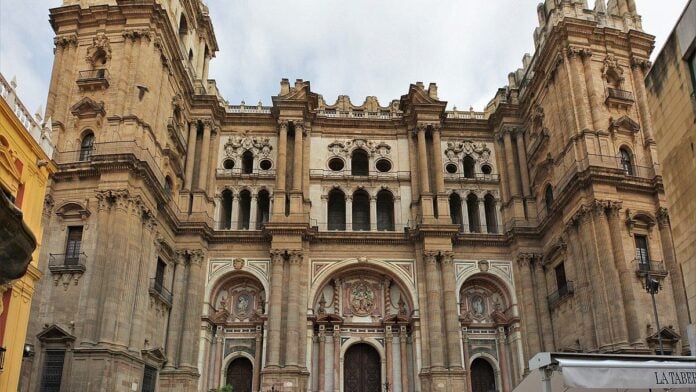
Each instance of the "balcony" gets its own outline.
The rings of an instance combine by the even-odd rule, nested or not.
[[[77,80],[77,84],[81,90],[90,90],[105,89],[109,87],[109,74],[107,69],[101,68],[102,69],[87,70],[79,71],[79,75]]]
[[[410,180],[410,172],[406,171],[389,171],[385,172],[375,171],[370,171],[365,175],[353,175],[350,170],[336,170],[338,171],[323,169],[310,169],[310,179],[315,179],[319,180],[324,179],[337,180],[335,179],[354,180]]]
[[[666,277],[668,273],[664,265],[663,261],[652,260],[634,259],[634,262],[636,266],[636,276],[643,278],[647,275],[650,274],[651,277],[658,278],[662,278]]]
[[[173,295],[169,290],[164,287],[163,283],[156,278],[152,278],[150,281],[149,294],[152,295],[162,301],[167,307],[171,307],[173,299]]]
[[[271,179],[275,178],[275,169],[262,170],[258,169],[254,169],[251,173],[245,172],[242,168],[224,169],[219,168],[216,172],[218,178],[266,178]]]
[[[85,272],[86,268],[86,257],[85,253],[80,253],[78,254],[49,254],[49,271],[54,274],[81,274]]]
[[[607,97],[605,102],[607,105],[620,107],[622,106],[627,107],[632,105],[634,101],[634,97],[632,92],[624,90],[613,88],[607,88]]]
[[[570,297],[574,294],[574,286],[572,281],[568,281],[565,285],[558,288],[558,290],[547,297],[549,309],[553,309],[558,306],[566,299]]]
[[[500,178],[499,174],[493,174],[475,173],[469,176],[466,176],[462,173],[446,173],[444,176],[445,181],[456,181],[460,183],[490,182],[494,183],[499,182]]]

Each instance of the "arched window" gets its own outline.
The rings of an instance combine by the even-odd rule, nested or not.
[[[81,142],[80,152],[79,159],[81,161],[85,161],[90,160],[93,152],[95,138],[93,133],[91,132],[86,133]]]
[[[328,216],[328,230],[339,230],[344,231],[346,228],[346,208],[345,195],[340,189],[334,189],[329,192],[327,218]]]
[[[363,190],[358,190],[353,194],[352,211],[352,225],[353,231],[370,231],[370,197],[368,193]]]
[[[554,200],[554,196],[552,186],[548,184],[545,189],[544,199],[545,201],[545,205],[547,210],[550,210],[553,204]]]
[[[467,155],[463,160],[464,177],[467,178],[474,178],[475,176],[475,162],[473,158],[471,156]]]
[[[632,176],[634,173],[633,164],[631,154],[627,148],[623,147],[620,150],[620,161],[621,167],[624,171],[626,175]]]
[[[376,203],[377,211],[377,231],[395,231],[394,210],[394,198],[391,192],[387,190],[383,190],[378,193]]]
[[[270,197],[268,191],[264,190],[258,191],[257,200],[257,206],[256,229],[260,229],[269,221],[270,215]]]
[[[351,174],[354,176],[367,176],[369,173],[369,160],[368,155],[366,151],[362,149],[358,149],[353,152],[351,159]]]
[[[480,233],[481,231],[480,223],[479,206],[479,202],[478,197],[472,193],[467,196],[468,221],[470,232]]]
[[[183,13],[182,13],[180,17],[179,26],[179,34],[182,35],[186,35],[188,32],[188,26],[187,21]]]
[[[462,204],[460,196],[456,193],[452,193],[449,198],[449,204],[451,220],[453,224],[461,226],[463,223],[461,206]]]
[[[484,198],[484,202],[485,214],[487,226],[487,233],[498,233],[498,226],[496,210],[496,203],[495,199],[491,194],[487,194]]]
[[[244,230],[249,229],[250,225],[251,198],[251,193],[247,190],[242,190],[239,195],[239,223],[238,228]]]
[[[222,192],[221,197],[220,220],[220,228],[224,230],[228,230],[232,228],[231,217],[233,195],[230,190],[227,189]]]
[[[188,61],[192,63],[193,61],[194,55],[192,49],[190,49],[189,52],[188,57]]]
[[[164,187],[165,194],[170,197],[172,196],[173,187],[173,183],[170,176],[166,176],[165,178]]]
[[[252,174],[253,172],[253,165],[254,157],[252,152],[248,150],[247,150],[243,153],[242,158],[242,173],[245,174]]]

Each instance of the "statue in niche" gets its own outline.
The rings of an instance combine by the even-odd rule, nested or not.
[[[351,293],[351,304],[354,315],[362,316],[368,315],[372,312],[375,303],[374,292],[370,286],[365,281],[360,281],[353,285]]]
[[[227,305],[227,293],[225,292],[223,292],[220,296],[218,308],[221,309],[225,309]]]
[[[326,302],[323,292],[322,294],[319,303],[318,311],[318,315],[322,316],[326,314],[326,310],[325,308]]]
[[[402,297],[402,296],[399,297],[398,306],[398,315],[401,316],[406,316],[407,314],[406,304],[405,303]]]
[[[472,309],[474,316],[480,317],[484,315],[485,310],[485,305],[484,300],[480,295],[476,295],[471,298],[471,301]]]
[[[494,310],[498,311],[502,311],[502,300],[499,293],[495,293],[492,297],[493,302]]]
[[[250,299],[248,294],[241,294],[243,295],[239,295],[237,300],[236,309],[238,315],[245,315],[248,311],[249,309]]]

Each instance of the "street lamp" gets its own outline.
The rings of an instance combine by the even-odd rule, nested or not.
[[[660,282],[652,278],[650,274],[650,269],[646,270],[645,285],[645,289],[651,296],[654,314],[656,324],[657,328],[657,334],[659,345],[660,355],[664,355],[663,342],[662,343],[661,330],[655,299],[655,295],[660,289]]]

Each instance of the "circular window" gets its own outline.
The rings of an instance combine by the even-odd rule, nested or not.
[[[492,169],[490,165],[482,165],[481,168],[482,173],[486,175],[490,175],[492,171]]]
[[[338,158],[334,158],[330,160],[328,164],[329,168],[333,171],[339,171],[343,169],[344,167],[344,163],[342,159]]]
[[[448,163],[445,168],[447,172],[448,173],[453,174],[457,172],[457,165],[453,163]]]
[[[260,160],[259,167],[263,170],[267,170],[271,169],[272,165],[272,162],[269,160],[262,160],[261,162]]]
[[[234,160],[228,159],[224,161],[223,164],[224,169],[233,169],[235,164],[234,165]]]
[[[385,159],[381,159],[376,162],[376,167],[379,172],[388,172],[391,170],[392,166],[391,162]]]

